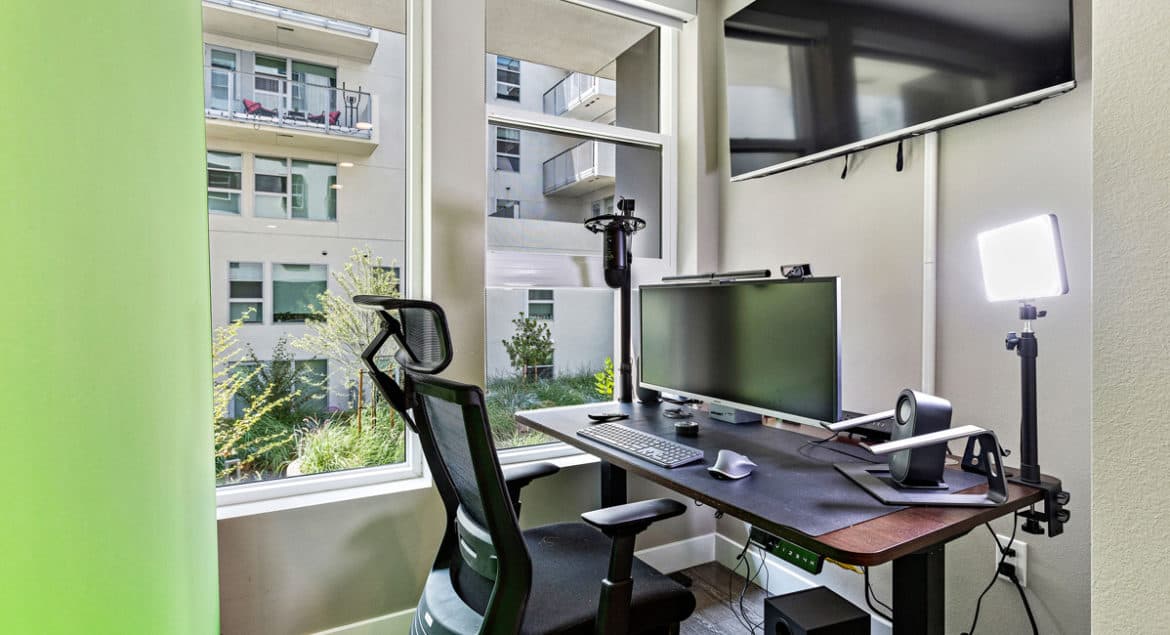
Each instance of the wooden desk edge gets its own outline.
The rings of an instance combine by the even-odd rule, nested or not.
[[[573,434],[567,434],[545,426],[518,412],[515,418],[521,423],[588,453],[602,452],[601,459],[694,500],[743,520],[839,562],[862,566],[875,566],[949,541],[965,534],[983,524],[1043,500],[1043,491],[1009,482],[1008,501],[996,507],[977,508],[963,507],[909,507],[854,525],[814,537],[785,526],[778,526],[748,510],[728,509],[719,501],[688,488],[647,468],[647,464],[632,456],[589,443]],[[987,489],[985,484],[964,491],[974,493]]]

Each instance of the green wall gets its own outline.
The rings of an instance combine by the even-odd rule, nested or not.
[[[218,629],[214,495],[211,457],[208,239],[204,189],[200,6],[195,0],[108,0],[70,3],[18,0],[4,3],[0,23],[0,266],[5,284],[0,294],[0,502],[0,633],[215,633]]]

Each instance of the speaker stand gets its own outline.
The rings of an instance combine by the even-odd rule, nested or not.
[[[944,473],[944,479],[949,476],[956,481],[954,487],[944,481],[939,488],[905,487],[894,482],[890,474],[888,466],[863,463],[836,463],[835,468],[883,504],[903,506],[950,506],[973,507],[994,507],[1006,500],[1007,495],[1006,488],[999,493],[990,488],[986,494],[961,494],[951,493],[953,489],[963,490],[983,482],[983,479],[967,479],[961,478],[969,473],[949,469],[950,474]]]

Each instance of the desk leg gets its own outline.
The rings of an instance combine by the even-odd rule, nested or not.
[[[893,563],[893,599],[894,617],[892,635],[940,635],[944,634],[945,612],[945,545],[940,545],[931,549],[898,558]]]
[[[627,472],[623,469],[613,465],[606,461],[602,461],[600,466],[601,482],[601,504],[603,508],[625,504],[627,500]]]

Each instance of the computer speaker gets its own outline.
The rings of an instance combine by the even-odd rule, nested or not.
[[[765,622],[764,634],[769,635],[869,635],[871,631],[870,615],[834,592],[822,586],[769,598],[764,603]]]
[[[906,389],[899,395],[895,409],[894,426],[891,437],[892,442],[948,429],[951,423],[952,409],[951,403],[946,399],[912,390]],[[894,481],[900,485],[926,487],[938,485],[942,479],[946,453],[946,443],[899,451],[891,455],[889,461],[890,474]]]

